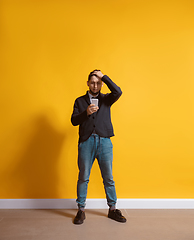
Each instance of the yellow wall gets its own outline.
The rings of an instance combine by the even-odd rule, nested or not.
[[[87,89],[86,81],[89,72],[98,67],[122,88],[123,94],[119,101],[112,106],[112,118],[116,136],[112,139],[114,147],[114,163],[113,170],[118,198],[194,198],[194,46],[194,2],[190,0],[158,0],[153,1],[115,0],[81,0],[67,1],[1,0],[0,36],[1,67],[0,94],[1,115],[0,122],[0,198],[76,198],[76,184],[78,172],[77,165],[77,150],[78,128],[71,125],[70,120],[75,98],[85,93]],[[91,175],[88,194],[88,198],[105,198],[101,177],[97,164],[95,163]],[[109,91],[105,86],[103,92]]]

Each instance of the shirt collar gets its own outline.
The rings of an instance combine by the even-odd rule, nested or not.
[[[88,92],[89,97],[91,100],[93,96],[94,97],[93,95],[89,93],[89,90]],[[99,96],[99,92],[98,95],[94,96],[97,97]]]

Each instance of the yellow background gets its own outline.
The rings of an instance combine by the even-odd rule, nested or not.
[[[74,100],[79,96],[85,94],[87,87],[86,83],[89,72],[96,68],[100,69],[122,88],[123,96],[112,106],[112,119],[116,136],[112,140],[114,148],[114,158],[113,171],[118,198],[194,198],[194,51],[194,2],[190,0],[161,0],[157,1],[111,0],[54,1],[32,0],[23,1],[1,0],[0,7],[1,11],[0,26],[0,50],[1,54],[0,71],[0,107],[1,111],[0,124],[0,198],[76,198],[76,185],[78,172],[77,163],[77,152],[78,128],[71,125],[70,119],[73,108]],[[105,196],[99,169],[96,161],[91,173],[88,193],[88,198],[104,198]],[[104,86],[102,92],[106,93],[108,89]]]

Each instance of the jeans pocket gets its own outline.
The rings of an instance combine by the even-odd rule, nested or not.
[[[78,149],[81,147],[82,143],[81,141],[79,144],[78,142]]]

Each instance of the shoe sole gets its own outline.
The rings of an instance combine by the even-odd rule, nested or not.
[[[124,223],[128,220],[124,219],[122,220],[118,220],[109,216],[107,217],[113,220],[119,222]]]
[[[74,224],[78,225],[83,224],[83,223],[86,218],[86,217],[80,222],[75,222],[73,221]]]

